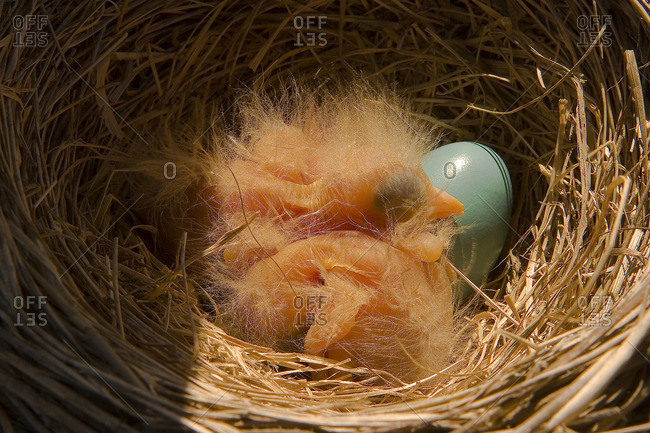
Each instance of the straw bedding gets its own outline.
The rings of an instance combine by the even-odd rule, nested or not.
[[[463,3],[377,2],[270,2],[243,4],[171,1],[87,2],[76,5],[45,1],[1,3],[0,64],[0,266],[2,326],[0,421],[1,431],[464,431],[606,431],[628,426],[624,431],[647,431],[650,371],[649,256],[648,65],[650,61],[650,9],[645,2],[544,2],[471,0]],[[353,369],[305,354],[281,353],[237,340],[214,325],[204,289],[188,270],[184,250],[169,262],[151,253],[151,231],[133,211],[140,197],[128,190],[130,169],[113,156],[137,149],[143,156],[157,149],[155,137],[192,142],[198,149],[214,146],[215,132],[237,127],[236,101],[244,88],[271,94],[290,79],[312,85],[358,79],[389,88],[409,101],[413,114],[443,132],[443,141],[476,140],[488,144],[504,157],[514,180],[515,199],[510,238],[502,260],[483,289],[493,305],[475,299],[463,307],[459,325],[464,341],[447,373],[409,384],[381,374],[355,377]],[[333,380],[322,372],[341,370]]]

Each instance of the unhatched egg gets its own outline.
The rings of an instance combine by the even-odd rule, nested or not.
[[[512,185],[507,167],[498,154],[488,147],[474,142],[455,142],[436,148],[423,158],[423,168],[432,182],[464,203],[464,214],[452,217],[461,231],[456,236],[449,251],[449,260],[476,285],[481,285],[499,257],[510,228],[509,224],[512,205]],[[459,289],[458,298],[469,296],[474,292],[468,284],[458,281]]]

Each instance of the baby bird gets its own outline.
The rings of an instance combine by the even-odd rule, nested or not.
[[[432,185],[421,167],[421,158],[429,148],[424,131],[394,102],[365,90],[323,96],[297,91],[291,104],[276,107],[261,97],[252,98],[242,108],[243,127],[237,137],[230,137],[230,151],[195,163],[186,158],[188,177],[174,187],[180,206],[169,206],[172,201],[158,200],[145,212],[159,228],[160,244],[169,249],[175,248],[182,232],[187,230],[190,249],[201,250],[221,239],[220,247],[203,268],[224,306],[223,327],[246,340],[278,349],[298,350],[363,367],[384,370],[404,380],[416,380],[444,368],[453,345],[453,310],[450,277],[442,254],[449,240],[450,227],[444,218],[462,213],[463,205],[453,197]],[[174,197],[162,186],[159,196]]]
[[[249,339],[268,345],[302,336],[304,352],[341,361],[351,357],[354,365],[384,370],[406,379],[416,379],[426,372],[419,366],[438,367],[442,365],[451,347],[450,324],[452,320],[451,296],[448,277],[440,262],[425,263],[413,258],[407,253],[364,233],[343,230],[315,236],[295,242],[283,248],[270,259],[264,259],[253,265],[237,286],[231,307],[238,317],[244,318],[243,326]]]

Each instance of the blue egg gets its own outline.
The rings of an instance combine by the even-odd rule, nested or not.
[[[512,210],[512,185],[509,173],[505,164],[498,154],[488,147],[478,143],[465,141],[452,143],[436,148],[423,158],[423,167],[433,185],[448,192],[463,203],[464,214],[452,217],[460,230],[448,252],[449,260],[475,284],[479,286],[484,283],[490,271],[494,266],[502,250],[510,228],[509,224]],[[460,300],[472,294],[473,290],[467,283],[458,281],[455,285],[455,297]]]

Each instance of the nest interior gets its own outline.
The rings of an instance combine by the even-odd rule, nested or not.
[[[599,431],[647,422],[650,345],[649,275],[643,273],[650,256],[647,94],[650,58],[650,10],[645,2],[467,1],[427,5],[414,1],[377,2],[349,1],[208,3],[184,1],[85,2],[78,5],[49,1],[1,2],[0,65],[0,163],[0,263],[2,327],[0,423],[3,431],[206,431],[273,430],[370,431],[433,429],[444,431]],[[202,289],[185,270],[182,257],[173,265],[161,262],[147,247],[146,231],[131,210],[139,197],[123,193],[130,173],[108,156],[117,151],[136,148],[145,155],[156,148],[152,131],[171,137],[190,123],[195,132],[228,127],[233,121],[235,104],[242,88],[271,92],[287,81],[362,79],[388,87],[408,99],[414,114],[442,132],[444,142],[474,140],[488,144],[504,157],[513,179],[515,200],[508,246],[484,290],[493,304],[476,301],[462,313],[468,336],[442,386],[438,382],[396,383],[377,375],[357,382],[344,375],[334,380],[308,380],[306,373],[334,368],[322,359],[253,346],[229,336],[212,323],[201,304]],[[211,134],[196,134],[193,142],[202,147]]]

